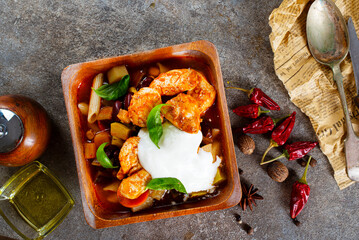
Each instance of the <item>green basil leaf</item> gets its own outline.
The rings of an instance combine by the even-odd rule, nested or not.
[[[97,159],[100,163],[102,167],[107,168],[118,168],[118,166],[113,166],[113,164],[112,162],[107,155],[104,150],[105,146],[109,143],[102,143],[98,148],[96,152],[96,157]]]
[[[129,83],[130,79],[129,75],[125,75],[119,82],[116,82],[112,84],[107,84],[102,86],[97,89],[96,90],[92,88],[95,92],[97,95],[106,100],[115,100],[122,96],[126,94],[129,87]]]
[[[169,105],[167,104],[160,104],[156,106],[150,111],[150,112],[147,119],[147,126],[149,133],[150,138],[155,145],[159,148],[159,146],[158,144],[160,139],[163,134],[163,131],[161,117],[161,113],[160,111],[162,106]]]
[[[187,193],[187,192],[184,186],[181,182],[181,181],[176,178],[172,178],[168,177],[169,178],[155,178],[153,179],[147,184],[146,189],[159,190],[169,190],[174,189],[178,191],[178,192]]]

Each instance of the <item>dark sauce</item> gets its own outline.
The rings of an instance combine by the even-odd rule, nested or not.
[[[150,62],[143,64],[128,63],[126,66],[130,76],[130,86],[138,88],[146,77],[149,67],[153,66],[158,62],[165,66],[168,70],[184,68],[191,68],[199,71],[203,73],[208,81],[213,85],[214,80],[209,65],[200,58],[189,56],[179,56],[162,61]],[[117,197],[115,192],[107,191],[103,190],[104,187],[114,181],[118,181],[112,169],[105,169],[101,167],[96,167],[91,164],[92,160],[87,160],[87,169],[90,173],[92,185],[95,190],[99,204],[104,210],[112,212],[129,212],[130,210],[122,206],[115,201]],[[211,198],[218,196],[226,183],[224,182],[219,185],[212,193],[208,193],[202,196],[190,198],[184,194],[173,190],[167,191],[163,198],[159,201],[155,200],[152,208],[157,208],[166,207],[199,201],[204,199]],[[220,124],[220,118],[216,101],[218,101],[217,97],[215,102],[206,112],[202,118],[201,127],[204,136],[211,138],[210,130],[214,128],[221,129]],[[83,102],[89,103],[93,77],[85,80],[78,87],[77,97],[78,103]],[[86,137],[86,132],[89,128],[87,121],[87,116],[84,116],[78,111],[81,126],[83,143],[89,142]],[[122,104],[111,101],[102,102],[101,106],[105,105],[114,106],[119,105],[123,108],[126,95],[117,100]],[[108,129],[109,122],[102,121],[97,123]],[[162,99],[164,103],[173,97],[172,96],[163,96]],[[137,135],[139,128],[135,126],[133,135]],[[221,141],[221,133],[217,138]],[[222,161],[222,168],[225,161]]]

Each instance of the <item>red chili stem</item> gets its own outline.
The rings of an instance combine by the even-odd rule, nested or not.
[[[229,89],[235,89],[240,90],[247,93],[248,95],[252,93],[251,92],[253,91],[253,89],[249,90],[237,87],[226,87]]]
[[[287,115],[281,118],[275,118],[277,119],[272,118],[274,125],[276,125],[276,124],[284,119],[288,118],[290,115]]]
[[[273,159],[263,162],[260,163],[260,165],[264,165],[272,162],[282,158],[286,157],[285,153],[284,153],[279,156]]]
[[[271,139],[270,142],[270,144],[264,153],[262,158],[261,161],[260,165],[263,165],[264,163],[265,156],[266,156],[270,149],[272,149],[274,147],[278,147],[278,144],[274,141]]]
[[[312,157],[310,156],[308,161],[303,175],[302,178],[298,180],[298,182],[308,185],[306,178],[309,165]]]
[[[258,116],[263,113],[268,113],[271,111],[269,110],[264,110],[264,111],[259,108]]]

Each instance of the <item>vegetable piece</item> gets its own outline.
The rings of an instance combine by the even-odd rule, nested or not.
[[[102,167],[107,168],[118,168],[118,166],[114,166],[112,162],[109,158],[104,150],[105,146],[109,143],[108,142],[104,142],[106,143],[101,144],[99,148],[97,149],[96,156],[97,159],[100,163]]]
[[[153,77],[145,76],[139,81],[139,83],[137,85],[136,89],[138,90],[145,87],[149,87],[151,83],[154,79]]]
[[[226,180],[226,176],[224,172],[219,168],[217,168],[217,170],[213,183],[213,185],[217,185],[221,183]]]
[[[100,167],[102,166],[99,161],[96,160],[98,159],[94,159],[91,163],[91,165],[95,166]]]
[[[306,178],[307,172],[311,159],[311,157],[310,157],[307,163],[304,174],[303,174],[302,178],[297,181],[293,184],[291,196],[290,207],[290,214],[292,219],[296,218],[297,216],[302,210],[306,204],[308,200],[310,192],[310,188],[307,182]]]
[[[151,66],[150,68],[149,66],[148,73],[149,75],[155,77],[156,77],[160,74],[160,70],[158,66]]]
[[[162,64],[160,63],[155,64],[157,65],[160,71],[160,73],[164,73],[169,71],[170,69]]]
[[[153,204],[153,198],[149,196],[146,200],[146,201],[141,204],[141,205],[134,207],[131,208],[132,213],[133,212],[137,212],[148,208],[152,206]]]
[[[131,121],[129,117],[129,114],[127,110],[121,109],[120,108],[118,115],[117,113],[117,117],[122,123],[129,124]]]
[[[269,110],[265,111],[262,111],[259,106],[260,105],[254,104],[249,104],[251,105],[240,106],[234,109],[233,112],[239,116],[244,117],[251,118],[255,118],[259,117],[261,113],[266,113],[270,112]]]
[[[298,159],[303,157],[310,151],[318,144],[318,142],[300,141],[299,142],[295,142],[290,144],[285,145],[283,153],[279,156],[275,158],[262,163],[261,164],[261,165],[278,160],[279,159],[285,157],[290,161]]]
[[[153,179],[147,184],[146,189],[161,190],[169,190],[173,189],[179,191],[177,192],[187,193],[185,188],[181,181],[176,178],[172,178],[168,177],[169,178],[157,178]]]
[[[106,200],[109,202],[113,204],[118,204],[118,201],[117,194],[112,192],[109,192],[109,194],[107,194]]]
[[[112,124],[111,122],[111,135],[114,137],[119,138],[123,140],[125,140],[130,137],[131,133],[131,129],[126,126],[122,124],[117,122],[113,122]]]
[[[92,159],[96,157],[96,145],[93,143],[85,143],[84,147],[85,149],[85,158],[88,159]]]
[[[134,87],[130,87],[128,90],[128,92],[135,94],[137,91],[138,90]]]
[[[89,105],[87,103],[83,102],[82,102],[78,104],[78,107],[82,115],[88,115],[89,107]]]
[[[192,192],[190,195],[191,198],[195,197],[199,197],[203,196],[207,194],[207,191],[200,191],[198,192]]]
[[[261,160],[261,166],[263,163],[266,155],[269,151],[271,149],[274,147],[277,147],[282,145],[286,142],[290,135],[293,129],[295,122],[295,118],[296,112],[293,112],[290,116],[283,121],[278,127],[276,127],[272,133],[269,147],[267,149],[263,155],[262,159]]]
[[[112,106],[108,106],[101,108],[99,113],[97,117],[97,120],[112,120],[113,108]]]
[[[212,138],[215,139],[218,135],[219,137],[220,131],[220,129],[214,128],[212,130]]]
[[[128,92],[125,97],[123,101],[123,106],[125,110],[129,110],[128,109],[131,103],[132,97],[134,94],[135,93],[129,92]]]
[[[213,162],[217,161],[216,160],[216,156],[220,156],[221,154],[221,143],[219,141],[215,141],[212,143],[212,147],[211,151],[213,159]]]
[[[91,129],[89,129],[86,133],[86,135],[87,139],[92,140],[94,139],[95,135],[94,131]]]
[[[111,68],[107,73],[107,77],[110,85],[111,84],[120,81],[125,75],[129,75],[129,74],[125,66],[126,65],[120,65],[122,66],[118,66]]]
[[[119,203],[123,206],[129,208],[133,208],[138,206],[144,203],[148,197],[149,195],[149,190],[146,191],[137,198],[135,199],[129,199],[121,195],[120,191],[118,189],[117,194],[117,196],[119,200]]]
[[[97,121],[97,123],[100,129],[100,131],[104,131],[107,130],[105,131],[109,130],[109,126],[106,121]]]
[[[130,78],[128,74],[121,79],[121,81],[110,84],[103,85],[97,89],[93,89],[97,95],[106,100],[115,100],[122,96],[126,94],[128,89],[129,85]]]
[[[152,198],[157,200],[161,200],[164,195],[166,192],[166,190],[150,190],[150,197],[152,197]]]
[[[158,144],[162,135],[163,135],[162,121],[161,116],[161,107],[167,105],[168,107],[168,104],[160,104],[156,106],[150,111],[150,112],[147,119],[147,126],[149,133],[150,138],[155,145],[159,148],[160,148]]]
[[[209,144],[204,145],[206,146],[201,147],[204,151],[209,152],[211,153],[212,151],[212,144],[211,143]]]
[[[243,91],[247,93],[250,100],[252,102],[271,110],[280,110],[280,108],[278,104],[264,93],[261,89],[257,88],[253,88],[249,90],[243,89],[244,88],[231,87],[227,87],[233,89],[237,89]]]
[[[93,130],[94,133],[96,133],[100,131],[100,129],[97,123],[89,123],[87,124],[89,128]]]
[[[124,142],[122,139],[116,137],[112,137],[111,145],[118,146],[116,147],[121,148],[123,146]]]
[[[101,131],[103,132],[99,132],[95,135],[94,140],[94,142],[96,146],[97,149],[101,144],[102,144],[106,142],[111,142],[111,138],[110,134],[106,131]]]
[[[118,188],[120,184],[120,182],[119,181],[115,181],[105,186],[103,189],[105,191],[117,192]]]

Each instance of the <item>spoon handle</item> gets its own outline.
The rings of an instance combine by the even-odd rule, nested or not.
[[[346,122],[346,125],[348,134],[354,133],[355,134],[352,126],[351,121],[349,114],[347,103],[344,90],[343,81],[343,77],[340,68],[339,64],[335,64],[332,69],[333,71],[333,77],[337,85],[341,101],[343,109]]]
[[[355,133],[353,129],[349,113],[346,99],[343,84],[343,76],[342,76],[339,64],[335,64],[332,68],[333,72],[333,77],[337,85],[342,105],[346,121],[347,135],[345,141],[345,151],[347,170],[348,175],[351,180],[355,181],[359,181],[359,139]]]

